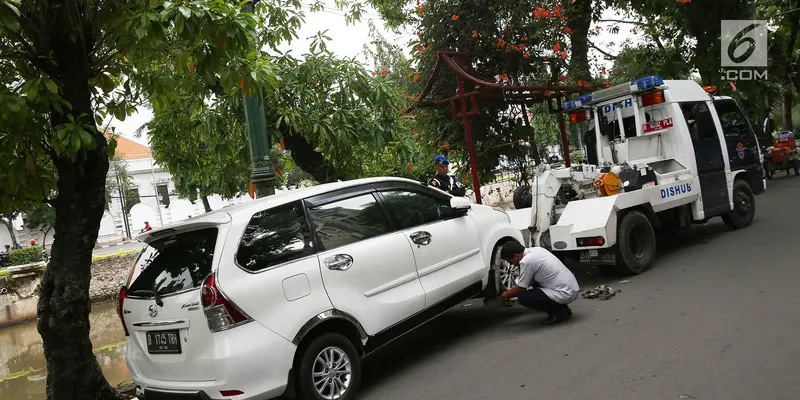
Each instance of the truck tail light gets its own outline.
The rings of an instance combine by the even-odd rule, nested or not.
[[[605,239],[601,236],[597,237],[577,238],[577,247],[603,246],[605,243]]]
[[[656,104],[664,103],[663,91],[657,91],[650,93],[641,96],[642,106],[648,106]]]
[[[582,122],[587,120],[587,111],[583,110],[582,110],[570,113],[569,114],[569,120],[571,124]]]
[[[215,272],[206,278],[203,284],[201,292],[201,301],[207,320],[208,325],[211,332],[217,332],[229,329],[251,321],[253,320],[240,309],[221,292],[216,282]]]
[[[117,309],[120,320],[126,337],[130,335],[129,334],[124,318],[124,301],[127,294],[127,287],[121,287],[118,295],[117,304]]]

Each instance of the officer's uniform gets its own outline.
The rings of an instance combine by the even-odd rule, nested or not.
[[[438,174],[428,181],[428,185],[439,189],[449,193],[454,196],[465,196],[466,190],[462,184],[454,176],[448,175],[443,177]],[[434,160],[435,164],[449,165],[449,161],[443,156],[436,156]]]

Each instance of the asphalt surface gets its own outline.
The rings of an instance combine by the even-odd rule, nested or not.
[[[118,245],[113,245],[106,248],[95,248],[93,251],[93,255],[100,255],[109,254],[121,251],[131,250],[135,249],[137,250],[141,249],[144,245],[143,243],[136,241],[132,242]]]
[[[751,227],[732,232],[717,218],[679,234],[660,238],[655,268],[624,283],[593,269],[570,265],[584,290],[606,283],[623,291],[608,301],[580,299],[573,304],[574,318],[565,324],[545,328],[538,323],[545,316],[517,306],[510,308],[488,308],[476,303],[456,308],[393,343],[364,361],[363,399],[506,399],[800,399],[800,270],[798,238],[800,234],[800,177],[781,175],[768,183],[768,191],[757,197],[757,214]]]

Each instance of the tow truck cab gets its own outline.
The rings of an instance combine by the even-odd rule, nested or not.
[[[754,130],[736,102],[729,97],[715,96],[716,88],[703,87],[690,80],[665,80],[657,76],[650,76],[581,96],[562,105],[571,123],[584,133],[584,142],[589,166],[573,167],[569,181],[574,182],[589,179],[597,167],[601,172],[612,171],[612,166],[617,169],[621,193],[612,195],[595,194],[587,190],[554,212],[548,234],[553,252],[580,252],[581,261],[595,263],[613,262],[627,264],[633,262],[629,241],[631,235],[624,220],[634,210],[638,215],[639,224],[646,215],[647,233],[674,222],[683,227],[721,215],[729,225],[736,212],[736,202],[742,190],[749,191],[752,204],[752,194],[763,192],[766,188],[759,147]],[[637,268],[627,268],[632,273],[649,268],[653,255],[649,254],[649,260],[642,260]],[[746,226],[752,218],[751,213],[733,225]],[[736,181],[742,181],[750,187],[743,189]]]

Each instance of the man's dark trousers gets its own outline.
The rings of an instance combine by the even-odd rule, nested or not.
[[[527,308],[528,308],[544,312],[550,314],[555,314],[562,312],[568,308],[568,306],[563,304],[558,303],[551,299],[539,288],[533,288],[520,293],[517,297],[519,304]]]

